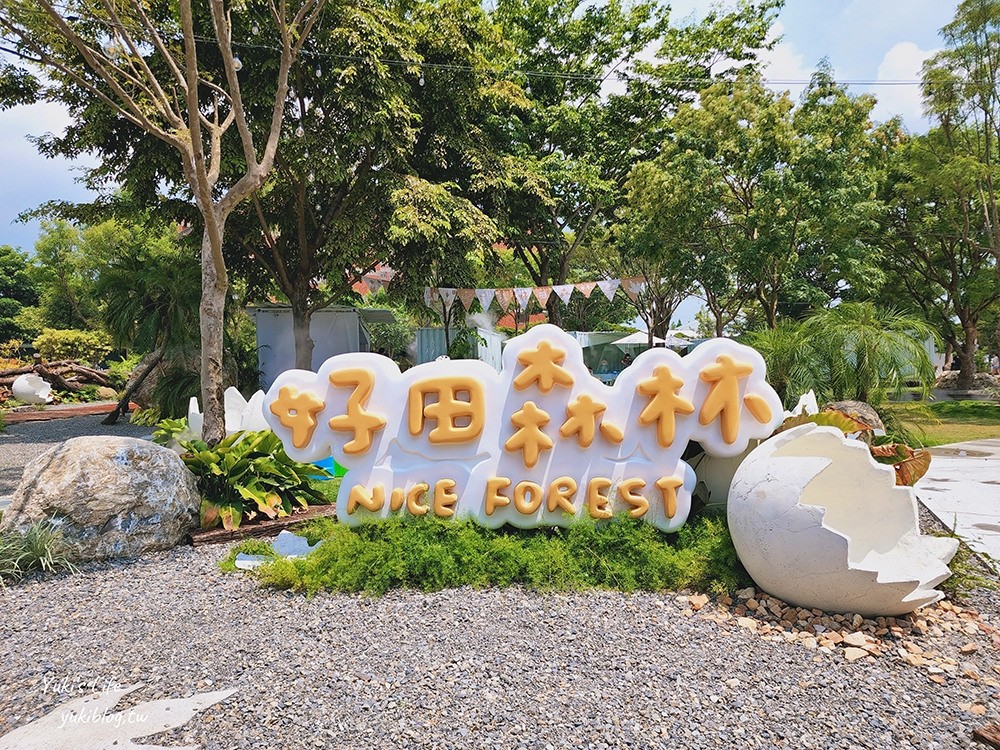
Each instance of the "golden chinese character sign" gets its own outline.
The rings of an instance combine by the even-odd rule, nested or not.
[[[696,478],[693,470],[680,459],[689,441],[698,441],[710,455],[726,457],[743,453],[750,440],[768,437],[783,419],[781,401],[766,381],[764,360],[755,350],[724,338],[707,341],[685,358],[665,348],[645,351],[609,387],[590,375],[577,340],[553,325],[541,325],[507,343],[501,373],[476,360],[446,360],[419,365],[403,373],[386,357],[361,352],[328,359],[317,373],[292,369],[280,375],[265,397],[265,417],[294,459],[310,462],[331,456],[348,469],[337,499],[337,516],[348,523],[395,514],[471,517],[488,526],[565,525],[583,514],[602,520],[624,511],[670,532],[686,522]]]

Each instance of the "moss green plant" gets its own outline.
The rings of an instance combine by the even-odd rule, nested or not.
[[[723,593],[749,584],[749,579],[739,563],[725,524],[721,519],[703,518],[692,521],[675,535],[666,535],[649,524],[624,517],[602,525],[582,520],[565,529],[488,529],[471,521],[452,522],[427,518],[394,518],[351,527],[324,519],[304,527],[304,535],[312,541],[322,538],[322,545],[308,556],[296,560],[280,559],[259,568],[255,573],[264,585],[313,593],[323,590],[382,594],[397,587],[429,591],[462,586],[485,587],[519,585],[538,590],[561,591],[600,588],[628,591],[697,589]]]

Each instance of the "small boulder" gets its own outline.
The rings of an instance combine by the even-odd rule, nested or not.
[[[182,543],[197,525],[200,500],[195,478],[173,451],[145,440],[120,437],[91,436],[74,438],[57,445],[28,464],[10,505],[3,514],[0,532],[23,528],[35,522],[50,520],[62,531],[65,542],[77,560],[87,560],[137,556],[149,551],[167,549]]]
[[[880,430],[884,432],[885,428],[883,423],[876,410],[871,406],[865,402],[849,400],[826,403],[822,409],[823,411],[830,410],[840,411],[860,423],[865,425],[873,430]]]

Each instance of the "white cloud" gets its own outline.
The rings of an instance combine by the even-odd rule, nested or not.
[[[16,216],[21,212],[33,209],[49,200],[85,201],[93,198],[92,194],[75,181],[77,167],[94,165],[94,159],[88,158],[72,161],[61,158],[50,159],[42,156],[26,138],[27,134],[61,133],[71,121],[64,107],[53,104],[36,104],[28,106],[19,106],[3,112],[0,118],[0,157],[7,179],[0,180],[0,244],[9,244],[27,249],[33,245],[38,232],[39,222],[15,223]]]
[[[792,81],[799,81],[808,82],[812,75],[813,69],[805,62],[804,57],[790,41],[782,40],[770,51],[765,52],[760,56],[763,63],[763,73],[766,80],[774,82],[769,87],[778,91],[787,90],[794,101],[796,101],[805,87],[805,83],[786,83]],[[781,36],[785,31],[784,27],[780,21],[774,24],[771,31],[771,39]]]
[[[874,87],[873,91],[879,100],[872,114],[877,119],[883,121],[900,114],[909,130],[921,131],[927,129],[927,122],[922,113],[922,102],[920,85],[886,85]],[[884,56],[877,70],[876,81],[920,81],[923,62],[934,54],[937,50],[922,50],[913,42],[905,41],[894,44]]]

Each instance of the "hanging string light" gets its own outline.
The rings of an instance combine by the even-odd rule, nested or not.
[[[239,57],[233,57],[233,66],[234,70],[238,72],[242,69],[243,65]]]

